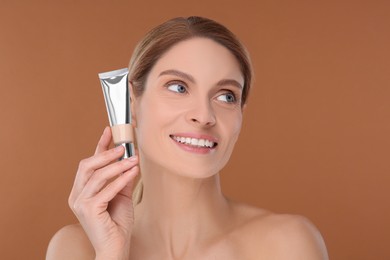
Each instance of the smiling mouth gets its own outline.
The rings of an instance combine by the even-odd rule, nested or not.
[[[184,137],[172,135],[169,136],[175,141],[182,144],[188,145],[193,147],[202,148],[215,148],[218,144],[218,143],[205,139],[192,138],[188,137]]]

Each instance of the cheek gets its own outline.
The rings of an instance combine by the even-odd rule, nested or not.
[[[237,111],[231,112],[220,112],[219,114],[220,118],[220,122],[223,123],[222,129],[225,129],[225,133],[226,135],[231,137],[234,141],[236,140],[241,130],[242,122],[242,112],[238,110]]]
[[[136,108],[136,116],[137,120],[136,127],[135,132],[136,130],[139,145],[145,144],[150,142],[155,143],[159,141],[161,137],[167,136],[166,127],[172,120],[177,117],[172,110],[166,103],[162,103],[160,98],[151,96],[144,96],[141,102]]]
[[[226,123],[223,128],[226,132],[225,133],[225,138],[227,138],[227,140],[225,143],[225,151],[224,153],[227,160],[229,159],[232,153],[241,130],[242,122],[242,116],[241,112],[235,116],[226,121]]]
[[[236,122],[230,125],[228,129],[230,129],[230,134],[231,138],[229,142],[229,153],[231,153],[239,136],[241,129],[242,122],[241,120],[237,120]]]
[[[151,135],[151,129],[153,129],[156,127],[152,124],[156,124],[155,112],[154,110],[155,108],[151,102],[144,96],[142,98],[135,108],[136,112],[136,126],[135,130],[137,138],[139,149],[146,147],[145,144],[146,143],[152,138]]]
[[[214,172],[219,172],[226,165],[230,158],[234,149],[235,145],[240,133],[242,122],[242,116],[241,112],[233,113],[227,113],[226,110],[224,114],[220,120],[220,126],[219,128],[221,132],[221,136],[223,140],[222,144],[221,142],[219,157],[214,162],[215,168]]]
[[[231,126],[233,130],[233,133],[237,134],[235,135],[239,135],[239,134],[241,130],[242,122],[242,114],[243,113],[239,112],[236,118],[236,120],[232,120],[232,126]]]
[[[241,130],[242,122],[242,112],[239,110],[234,110],[227,111],[222,109],[218,111],[217,120],[218,118],[218,131],[220,131],[221,137],[223,141],[222,146],[226,153],[230,153],[234,146],[237,140]]]

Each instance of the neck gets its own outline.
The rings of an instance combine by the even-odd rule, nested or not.
[[[142,170],[142,180],[144,187],[141,203],[135,208],[135,232],[139,231],[141,237],[145,237],[141,234],[148,234],[148,244],[152,245],[151,238],[156,241],[156,246],[161,247],[172,256],[185,254],[194,245],[203,240],[208,239],[221,233],[226,227],[228,223],[225,223],[230,209],[227,199],[223,195],[220,188],[219,173],[204,179],[190,178],[158,169],[153,170],[144,168],[141,164]]]

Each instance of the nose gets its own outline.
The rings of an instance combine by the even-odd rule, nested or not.
[[[187,114],[187,121],[190,123],[200,127],[209,127],[215,125],[216,121],[216,117],[213,109],[210,103],[211,102],[204,102],[202,103],[192,104]]]

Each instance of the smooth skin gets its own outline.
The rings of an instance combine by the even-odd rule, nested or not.
[[[311,222],[301,216],[277,214],[230,200],[220,190],[219,171],[227,164],[241,129],[243,108],[240,101],[243,83],[243,77],[235,57],[224,47],[210,39],[194,38],[179,43],[165,53],[157,62],[148,75],[145,92],[132,103],[133,121],[137,138],[139,158],[116,161],[124,151],[108,148],[111,137],[110,129],[105,130],[98,144],[95,155],[81,161],[69,200],[69,204],[81,223],[67,226],[55,234],[49,245],[46,259],[203,259],[260,259],[319,260],[328,259],[325,244],[320,234]],[[214,140],[219,144],[214,148],[200,151],[178,144],[172,137],[181,135],[200,136]],[[131,198],[133,181],[141,168],[144,188],[142,201],[133,210]]]

